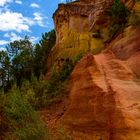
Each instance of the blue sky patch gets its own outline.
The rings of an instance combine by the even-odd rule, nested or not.
[[[0,50],[7,44],[12,41],[21,39],[26,35],[28,35],[33,43],[37,42],[40,40],[42,33],[47,32],[54,28],[52,17],[52,15],[56,9],[58,5],[58,3],[64,2],[64,0],[0,0]]]

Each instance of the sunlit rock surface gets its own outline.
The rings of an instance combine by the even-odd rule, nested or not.
[[[108,38],[108,29],[110,20],[108,14],[109,9],[114,1],[112,0],[108,1],[96,0],[81,0],[66,4],[59,5],[58,9],[53,15],[57,38],[56,46],[52,52],[57,58],[66,58],[68,57],[73,58],[81,52],[87,53],[78,63],[71,74],[70,81],[70,86],[71,88],[69,94],[68,104],[64,113],[59,122],[61,122],[68,130],[74,140],[140,140],[140,44],[140,29],[138,26],[134,27],[128,26],[114,38],[109,42],[105,43]],[[128,9],[136,11],[140,11],[140,2],[134,3],[133,0],[122,0]],[[106,49],[97,55],[93,55],[97,49],[105,47]],[[96,38],[91,35],[96,33],[100,28],[101,38]]]
[[[69,103],[67,107],[67,110],[62,119],[63,124],[67,126],[72,135],[74,139],[79,139],[83,137],[84,139],[105,140],[139,140],[140,136],[140,79],[138,75],[139,71],[140,63],[139,64],[140,53],[135,57],[132,56],[128,59],[124,61],[117,58],[114,53],[109,50],[101,54],[94,56],[90,54],[82,58],[75,68],[71,76],[71,82],[72,86],[69,97]]]

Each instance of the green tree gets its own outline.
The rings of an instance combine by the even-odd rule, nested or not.
[[[112,6],[110,11],[111,23],[112,25],[117,24],[125,24],[127,20],[127,11],[124,4],[120,1],[122,0],[115,0],[113,5]]]
[[[10,67],[11,69],[10,59],[6,51],[0,51],[0,80],[1,88],[2,86],[5,90],[7,86],[10,86],[10,79],[11,71]]]
[[[33,64],[34,66],[33,59],[33,46],[28,37],[25,37],[24,39],[17,41],[11,42],[7,47],[7,51],[9,55],[11,58],[10,62],[11,61],[12,77],[15,82],[16,80],[17,85],[20,86],[24,78],[26,79],[30,79],[31,77],[31,76],[33,69]]]
[[[1,112],[2,115],[3,113],[3,116],[1,116],[3,126],[7,129],[2,129],[0,133],[3,135],[3,139],[16,140],[43,140],[48,139],[48,132],[47,134],[44,126],[43,123],[38,115],[34,110],[26,98],[20,94],[20,90],[15,86],[13,86],[12,91],[11,89],[8,93],[10,94],[2,95],[2,97],[0,93],[0,101],[1,99],[5,101],[3,103],[2,101],[2,106],[0,106]],[[46,139],[45,136],[45,135],[47,135]],[[7,100],[4,100],[5,98]],[[1,135],[0,137],[1,139]]]
[[[42,37],[39,43],[37,44],[36,45],[34,55],[35,55],[34,58],[35,64],[34,68],[34,72],[37,77],[40,77],[38,76],[42,73],[45,74],[47,70],[47,60],[50,53],[55,44],[56,39],[56,35],[54,30],[51,31],[47,33],[42,34]]]
[[[31,76],[33,75],[37,76],[38,81],[41,74],[46,74],[47,70],[47,60],[52,48],[55,44],[56,37],[55,32],[54,30],[50,31],[50,32],[42,34],[42,37],[39,43],[34,46],[31,42],[29,38],[26,35],[24,39],[14,41],[10,43],[6,46],[6,51],[1,51],[0,54],[0,87],[4,87],[6,90],[8,85],[10,89],[9,83],[15,83],[18,85],[17,86],[21,87],[22,83],[25,80],[23,79],[31,81]]]
[[[125,6],[121,1],[122,0],[115,0],[114,3],[111,8],[109,13],[110,17],[110,25],[109,29],[110,41],[119,31],[120,33],[121,29],[122,31],[127,21],[128,10],[127,10]]]

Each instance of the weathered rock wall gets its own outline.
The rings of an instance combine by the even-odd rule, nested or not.
[[[69,87],[71,87],[69,94],[68,105],[66,105],[65,110],[61,118],[58,122],[65,126],[74,140],[140,140],[140,60],[140,26],[129,26],[127,27],[107,44],[107,48],[101,53],[97,55],[92,55],[92,51],[98,50],[96,48],[104,47],[104,43],[107,39],[109,22],[108,10],[112,4],[113,0],[108,1],[96,0],[80,0],[72,3],[59,5],[58,9],[53,16],[55,24],[55,28],[57,36],[57,41],[56,46],[53,51],[53,56],[62,57],[74,57],[81,52],[90,52],[90,54],[84,56],[78,63],[71,74]],[[123,0],[128,9],[132,9],[138,13],[140,10],[140,2],[134,3],[134,0]],[[100,28],[101,37],[99,38],[93,37],[91,36],[99,30]]]
[[[102,53],[94,56],[91,54],[84,56],[76,66],[72,73],[71,78],[71,88],[69,96],[69,102],[64,115],[61,119],[63,124],[69,130],[71,134],[73,139],[78,140],[82,139],[85,140],[139,140],[140,136],[140,60],[140,48],[139,44],[140,38],[140,33],[139,35],[140,28],[127,28],[124,33],[124,36],[119,36],[112,43],[109,48]]]
[[[90,30],[92,25],[93,25],[93,17],[92,13],[96,13],[94,12],[98,9],[101,9],[103,3],[105,3],[105,1],[97,1],[87,0],[89,1],[83,0],[79,0],[81,1],[78,1],[66,4],[60,4],[53,16],[54,20],[55,28],[57,37],[56,46],[61,50],[63,50],[59,53],[58,53],[57,57],[65,57],[65,55],[68,57],[72,57],[77,55],[82,52],[94,51],[96,49],[97,45],[99,49],[103,47],[103,41],[100,39],[92,38],[92,34],[93,30]],[[67,53],[70,52],[71,52],[71,54]],[[94,30],[95,32],[97,31],[95,30]]]
[[[64,51],[65,53],[66,48],[73,48],[71,52],[75,53],[72,55],[76,55],[75,52],[78,52],[85,48],[84,52],[89,50],[90,47],[91,51],[91,52],[96,48],[101,47],[102,49],[103,44],[100,46],[96,46],[96,42],[94,45],[94,41],[99,42],[98,44],[100,44],[107,41],[109,37],[109,31],[108,29],[110,21],[108,13],[112,4],[113,4],[114,0],[78,0],[76,1],[71,3],[65,4],[60,4],[57,9],[53,16],[56,33],[57,37],[56,46],[61,48],[61,50],[64,49],[63,53]],[[128,9],[132,9],[134,5],[134,0],[122,0],[125,4]],[[93,38],[93,34],[97,34],[100,29],[100,33],[102,40],[97,39]],[[60,56],[62,55],[61,53]]]

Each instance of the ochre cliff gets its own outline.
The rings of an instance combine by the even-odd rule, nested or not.
[[[107,11],[112,4],[113,0],[108,1],[94,0],[96,1],[88,0],[80,0],[72,3],[59,5],[58,9],[54,15],[55,26],[57,37],[57,42],[54,50],[57,50],[57,57],[74,57],[80,52],[86,52],[86,54],[76,65],[70,77],[70,89],[68,101],[65,107],[65,111],[58,123],[66,127],[73,140],[140,140],[140,60],[140,25],[136,26],[127,25],[122,32],[121,32],[109,42],[105,43],[108,38],[108,28],[110,20]],[[135,3],[133,0],[125,0],[123,1],[127,8],[136,11],[140,11],[140,2]],[[101,32],[101,38],[91,37],[99,28]],[[95,48],[105,48],[100,54],[94,55]]]
[[[92,12],[93,14],[96,8],[97,10],[97,7],[101,7],[101,4],[100,6],[96,6],[95,1],[86,0],[82,0],[80,1],[76,1],[71,3],[65,4],[60,4],[53,16],[54,20],[55,27],[57,38],[56,44],[56,48],[58,51],[57,56],[60,57],[68,57],[72,58],[74,56],[78,55],[79,53],[83,53],[94,50],[96,47],[97,45],[98,47],[99,48],[103,48],[103,41],[100,39],[98,39],[92,38],[92,32],[90,32],[90,27],[92,23],[91,23],[92,21],[90,16]]]
[[[99,52],[104,48],[104,42],[106,42],[109,38],[109,29],[108,31],[109,26],[109,22],[110,22],[108,13],[112,4],[113,4],[114,0],[107,0],[109,1],[103,0],[78,0],[73,2],[65,4],[59,4],[58,8],[53,15],[54,22],[57,39],[56,41],[56,45],[53,52],[52,52],[54,57],[55,55],[54,61],[58,58],[64,58],[68,57],[72,58],[80,53],[85,53],[90,51],[91,52],[95,54]],[[133,9],[134,4],[133,0],[122,0],[129,9]],[[100,38],[94,36],[100,32]]]
[[[129,36],[129,41],[126,41],[127,35],[119,39],[119,37],[111,44],[109,48],[102,53],[94,56],[91,54],[85,55],[76,66],[73,71],[71,75],[71,89],[69,95],[69,100],[67,108],[66,106],[66,111],[64,115],[61,119],[61,123],[62,123],[67,127],[71,134],[74,140],[80,139],[85,140],[139,140],[140,136],[140,60],[140,34],[137,32],[140,32],[140,28],[127,28],[124,34],[132,33]],[[132,36],[134,32],[136,35]]]

